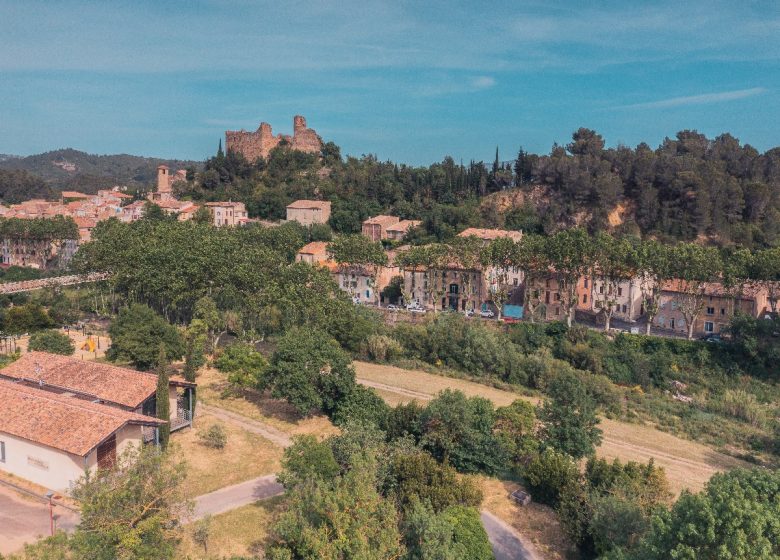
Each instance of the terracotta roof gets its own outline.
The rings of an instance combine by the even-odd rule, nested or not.
[[[323,241],[315,241],[307,244],[298,251],[299,254],[323,254],[327,252],[328,243]]]
[[[94,228],[97,224],[97,220],[92,218],[76,216],[72,218],[76,224],[80,228]]]
[[[328,201],[302,200],[297,200],[287,206],[287,208],[296,209],[330,209],[331,203]]]
[[[157,377],[153,374],[91,361],[84,361],[76,358],[42,352],[29,352],[22,355],[19,359],[0,370],[0,375],[16,379],[37,382],[41,380],[48,385],[83,394],[131,408],[136,408],[155,393]]]
[[[717,282],[706,282],[703,287],[703,294],[707,296],[720,297],[732,297],[736,294],[740,299],[747,300],[755,299],[761,297],[766,297],[768,291],[765,287],[748,283],[742,286],[741,290],[730,290],[721,283]],[[671,292],[685,292],[686,281],[679,279],[673,279],[663,283],[661,290]]]
[[[415,228],[422,224],[422,221],[418,220],[402,220],[387,227],[386,231],[390,232],[391,231],[405,232],[410,229]]]
[[[63,199],[64,198],[89,198],[90,195],[76,191],[62,191],[61,195]]]
[[[240,207],[243,208],[245,203],[239,202],[226,201],[228,202],[206,202],[205,205],[212,207],[231,207],[236,208]]]
[[[365,225],[380,225],[385,227],[390,226],[399,222],[401,220],[397,216],[387,215],[379,215],[374,217],[366,219],[363,223]]]
[[[496,229],[468,228],[459,234],[460,237],[466,237],[475,236],[483,240],[493,240],[499,238],[509,238],[517,242],[521,240],[522,236],[522,232]]]
[[[115,407],[94,403],[73,397],[57,394],[7,381],[0,380],[0,402],[2,402],[2,414],[0,414],[0,431],[18,437],[83,457],[108,437],[127,424],[136,424],[153,426],[165,424],[156,418],[125,411]]]

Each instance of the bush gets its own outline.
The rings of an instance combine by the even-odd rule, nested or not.
[[[488,536],[481,522],[479,511],[472,507],[454,506],[445,510],[443,515],[453,526],[453,540],[465,547],[466,553],[464,557],[470,560],[493,560],[494,556]]]
[[[390,408],[374,390],[360,385],[355,385],[351,391],[338,403],[332,417],[333,422],[338,426],[343,426],[350,422],[369,423],[384,431],[387,427],[387,422]]]
[[[726,390],[722,397],[715,403],[714,408],[719,411],[733,417],[744,421],[756,426],[761,426],[765,424],[766,420],[766,416],[764,408],[758,402],[754,395],[738,388],[737,390]]]
[[[249,344],[241,342],[237,342],[225,348],[218,358],[214,362],[215,367],[219,370],[228,374],[228,381],[235,384],[245,387],[253,388],[258,386],[262,376],[268,366],[268,362],[262,354]]]
[[[214,449],[223,449],[227,443],[227,435],[224,427],[220,424],[214,423],[207,430],[199,433],[198,436],[202,445]]]
[[[47,330],[34,333],[30,336],[28,347],[29,351],[40,351],[64,355],[73,355],[75,351],[75,347],[73,341],[65,334],[52,330]]]
[[[181,359],[184,353],[184,343],[178,329],[169,323],[149,307],[142,304],[133,304],[126,308],[122,309],[109,328],[112,344],[106,353],[106,357],[111,361],[124,360],[129,361],[139,369],[147,370],[156,364],[161,343],[165,348],[165,354],[170,361]]]
[[[398,341],[388,336],[375,334],[368,337],[367,344],[368,352],[371,359],[381,362],[390,361],[402,355],[403,349]]]
[[[553,506],[558,503],[562,491],[567,485],[579,483],[580,474],[577,466],[572,458],[564,453],[548,448],[532,459],[528,465],[521,469],[521,474],[533,498],[538,502]]]

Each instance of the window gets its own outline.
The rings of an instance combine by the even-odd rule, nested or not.
[[[5,442],[1,441],[0,442],[0,462],[6,463],[5,445]]]
[[[626,305],[622,305],[622,313],[627,313],[627,307]]]
[[[602,294],[604,293],[604,287],[602,284],[599,288],[599,293]]]
[[[584,293],[582,303],[585,304],[587,304],[588,297],[586,293],[585,295]]]
[[[713,307],[707,307],[706,314],[709,315],[714,315],[715,312],[715,308]]]
[[[622,296],[623,295],[623,291],[622,287],[618,287],[617,290],[618,296]]]
[[[586,288],[590,287],[587,285],[589,285],[589,281],[586,277],[584,280],[584,287]]]
[[[713,333],[714,331],[714,323],[712,322],[705,322],[704,324],[704,328],[705,332],[709,333]]]
[[[560,308],[558,307],[556,307],[555,315],[558,316],[560,315]]]
[[[513,279],[513,284],[515,287],[518,286],[518,279],[516,278]]]
[[[725,308],[721,308],[720,312],[722,316],[726,314],[726,312]]]

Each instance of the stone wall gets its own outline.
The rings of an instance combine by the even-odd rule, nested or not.
[[[226,149],[241,153],[248,161],[253,162],[259,157],[267,158],[273,148],[283,140],[287,141],[293,149],[309,153],[320,153],[322,146],[322,140],[313,129],[308,128],[304,116],[296,115],[293,122],[293,136],[279,134],[274,136],[270,124],[262,122],[256,132],[238,131],[226,131]]]

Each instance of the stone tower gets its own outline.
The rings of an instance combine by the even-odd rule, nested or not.
[[[286,140],[294,150],[318,154],[322,147],[322,141],[315,131],[307,127],[305,116],[295,115],[293,121],[293,136],[279,134],[274,136],[270,124],[262,122],[255,132],[248,132],[244,130],[236,131],[226,131],[226,149],[241,153],[249,162],[253,162],[259,158],[267,158],[270,153],[282,140]]]

